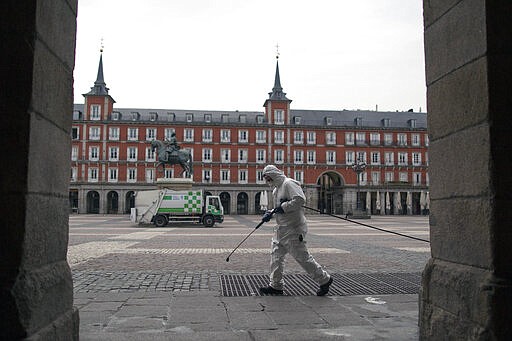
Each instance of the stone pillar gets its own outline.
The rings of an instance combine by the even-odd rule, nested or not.
[[[512,54],[512,3],[508,0],[487,1],[473,0],[451,1],[432,1],[424,0],[424,10],[428,119],[430,138],[430,164],[429,168],[431,192],[430,229],[432,256],[425,268],[420,299],[420,340],[512,340],[512,335],[512,253],[510,249],[512,242],[512,180],[511,97]]]
[[[78,311],[73,308],[73,285],[70,269],[66,260],[68,241],[68,195],[70,160],[70,135],[73,104],[73,77],[77,0],[22,1],[2,0],[0,7],[0,102],[0,147],[4,165],[0,169],[0,203],[2,210],[0,217],[0,340],[16,340],[25,338],[47,340],[78,340]]]

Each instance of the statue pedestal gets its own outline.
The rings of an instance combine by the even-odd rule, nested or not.
[[[156,183],[158,187],[158,189],[161,189],[166,188],[167,189],[179,191],[184,190],[189,190],[191,189],[193,184],[193,180],[190,178],[157,178]]]

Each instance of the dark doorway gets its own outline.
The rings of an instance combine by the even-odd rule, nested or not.
[[[116,214],[118,213],[119,203],[119,198],[118,193],[114,191],[110,191],[107,195],[107,214]]]
[[[244,192],[242,192],[238,194],[237,199],[237,214],[241,215],[245,215],[248,214],[248,195]]]
[[[222,192],[219,196],[220,196],[221,203],[223,207],[225,216],[230,214],[230,203],[231,199],[230,198],[230,194],[226,192]]]
[[[70,190],[69,195],[69,202],[71,213],[79,213],[78,210],[79,205],[78,196],[78,190]]]
[[[343,195],[342,191],[344,182],[341,176],[334,172],[327,172],[322,174],[317,183],[319,185],[318,190],[319,191],[318,196],[318,209],[324,213],[335,214],[343,214]]]
[[[134,208],[135,206],[135,198],[134,191],[129,191],[126,193],[125,200],[125,212],[126,214],[130,214],[131,212],[131,208]]]
[[[87,213],[94,214],[99,214],[100,198],[99,193],[96,191],[91,191],[87,193]]]

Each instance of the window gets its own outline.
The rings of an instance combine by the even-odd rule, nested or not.
[[[170,140],[171,139],[171,135],[176,132],[174,128],[165,128],[164,133],[164,137],[166,140]]]
[[[229,115],[227,114],[223,114],[222,113],[221,118],[222,123],[228,123],[229,121]]]
[[[417,120],[415,119],[412,119],[408,120],[409,127],[412,128],[416,128],[416,124]]]
[[[239,155],[238,160],[239,163],[247,163],[248,159],[248,150],[246,149],[239,149],[238,154]]]
[[[407,153],[405,152],[399,152],[398,155],[398,165],[403,166],[407,165],[408,163],[407,157]]]
[[[221,177],[220,182],[223,183],[229,183],[230,181],[230,171],[225,169],[221,169],[220,173]]]
[[[155,152],[151,147],[147,147],[149,148],[146,148],[146,161],[150,162],[154,162],[156,161],[155,156]]]
[[[88,173],[88,181],[91,182],[98,182],[98,168],[89,168]]]
[[[354,157],[355,155],[356,154],[352,151],[347,151],[345,156],[346,160],[346,164],[349,165],[353,165],[355,161]]]
[[[228,143],[226,142],[230,142],[230,130],[226,130],[225,129],[221,130],[221,142]]]
[[[366,156],[366,152],[357,152],[357,160],[358,160],[362,161],[366,163],[367,161]]]
[[[266,131],[262,130],[257,130],[256,133],[256,143],[266,143]]]
[[[246,130],[239,130],[238,135],[238,142],[241,143],[247,143],[248,141],[248,131]]]
[[[303,171],[294,171],[294,179],[299,182],[302,183],[303,181]]]
[[[304,142],[303,137],[303,132],[301,131],[295,131],[294,134],[294,143],[297,144],[302,144]]]
[[[222,149],[221,152],[221,162],[224,163],[229,163],[230,161],[230,154],[231,150],[229,149]]]
[[[146,174],[146,182],[149,183],[153,183],[154,179],[154,169],[146,169],[145,176]]]
[[[109,147],[109,161],[118,161],[119,159],[119,148],[117,147]]]
[[[131,112],[131,120],[134,121],[138,121],[140,116],[141,115],[137,112]]]
[[[242,123],[246,123],[247,121],[247,116],[245,114],[241,114],[240,116],[239,114],[239,122]]]
[[[413,158],[412,162],[414,166],[421,166],[421,153],[417,152],[413,152],[415,153],[412,153],[412,158]]]
[[[428,166],[429,166],[429,163],[428,152],[425,152],[425,165]]]
[[[366,133],[362,132],[357,132],[356,135],[356,144],[359,145],[365,145],[366,143]]]
[[[336,155],[335,151],[327,151],[326,154],[326,160],[327,164],[332,165],[336,163]]]
[[[399,181],[402,182],[408,182],[408,173],[406,172],[400,172],[399,175]]]
[[[282,164],[284,161],[284,154],[283,150],[279,149],[278,149],[274,151],[274,162],[277,164]]]
[[[72,119],[75,120],[81,120],[82,118],[82,113],[80,111],[76,110],[74,110],[73,113]]]
[[[402,146],[406,146],[407,144],[407,135],[405,134],[397,134],[397,141],[398,145]]]
[[[155,121],[157,120],[158,116],[159,115],[155,112],[151,112],[150,111],[149,116],[150,121],[154,122]]]
[[[274,132],[274,143],[278,143],[280,144],[284,143],[284,131],[278,130]]]
[[[385,181],[389,183],[390,182],[394,182],[394,172],[386,172],[385,175]]]
[[[108,182],[117,182],[118,180],[118,169],[116,168],[109,168],[108,177]]]
[[[389,118],[385,118],[381,120],[382,126],[385,127],[390,127],[391,125],[391,120]]]
[[[316,132],[307,132],[307,144],[314,144],[312,145],[316,144]]]
[[[71,160],[73,161],[77,161],[78,159],[78,148],[77,146],[73,146],[72,149],[71,156]]]
[[[92,161],[98,161],[99,159],[99,148],[95,146],[91,146],[90,148],[89,146],[89,160]]]
[[[333,119],[332,121],[332,117],[325,117],[325,124],[328,126],[332,125]]]
[[[212,120],[212,115],[210,114],[205,114],[204,116],[204,120],[206,123],[210,123]]]
[[[210,183],[211,181],[211,170],[209,169],[203,169],[202,173],[202,179],[203,183]]]
[[[208,148],[203,148],[202,155],[202,161],[205,162],[212,162],[212,149]]]
[[[138,128],[128,128],[128,140],[133,141],[134,141],[138,140]]]
[[[393,138],[392,134],[384,134],[384,143],[386,146],[391,145],[392,145],[393,139]]]
[[[429,138],[428,134],[425,134],[424,137],[424,142],[425,146],[427,146],[428,148],[429,144]]]
[[[294,155],[294,163],[297,164],[303,164],[303,160],[304,152],[301,150],[295,150]]]
[[[133,161],[131,162],[137,161],[137,147],[128,147],[127,154],[127,161]]]
[[[72,127],[71,134],[72,141],[73,140],[79,140],[79,128],[77,127]]]
[[[332,145],[336,144],[336,133],[334,132],[326,132],[326,144],[328,145]]]
[[[186,122],[190,123],[193,122],[193,114],[189,113],[187,113],[186,116]]]
[[[212,142],[212,130],[210,129],[203,129],[202,134],[202,141],[205,142]]]
[[[421,173],[417,172],[414,172],[412,176],[413,176],[413,185],[418,186],[416,185],[421,185]]]
[[[239,170],[238,175],[239,173],[239,183],[245,183],[243,184],[247,183],[247,170]]]
[[[114,121],[118,121],[121,117],[121,113],[114,111],[113,113],[112,111],[111,118]]]
[[[184,141],[187,142],[193,142],[194,140],[194,130],[188,128],[184,130]]]
[[[92,140],[100,140],[100,128],[98,127],[90,127],[89,132],[89,139]]]
[[[392,152],[385,152],[385,165],[387,166],[394,165],[394,153]]]
[[[307,163],[310,164],[315,164],[316,162],[316,151],[312,150],[308,150],[307,153]]]
[[[256,173],[256,181],[258,184],[262,184],[265,183],[264,179],[263,178],[263,171],[261,170],[257,170]]]
[[[259,163],[265,163],[266,161],[266,151],[263,149],[260,149],[256,150],[256,162]]]
[[[175,113],[168,112],[167,115],[167,121],[170,122],[174,122],[175,120]]]
[[[294,124],[298,125],[301,124],[301,116],[295,116],[294,119]]]
[[[345,144],[348,145],[354,145],[354,133],[352,132],[346,132],[345,135]]]
[[[284,114],[283,110],[275,110],[274,113],[274,124],[280,124],[280,125],[284,124]]]
[[[100,105],[91,105],[90,109],[91,111],[91,115],[90,119],[93,120],[100,120],[101,116],[101,109]]]
[[[173,170],[174,169],[165,169],[164,174],[164,178],[170,179],[168,178],[173,178],[174,173]]]
[[[135,168],[129,168],[127,174],[127,182],[133,183],[137,181],[137,169]]]
[[[363,121],[362,117],[356,117],[354,120],[355,127],[356,126],[361,127],[363,125]]]
[[[75,182],[77,179],[77,169],[76,167],[72,167],[71,170],[71,174],[70,181]]]
[[[380,152],[371,152],[371,164],[374,165],[379,165],[380,163]]]
[[[259,125],[260,124],[264,123],[264,117],[263,115],[260,115],[256,116],[256,121]]]
[[[370,144],[373,145],[380,145],[380,133],[370,133]]]
[[[373,172],[371,173],[372,179],[372,184],[374,185],[378,185],[380,182],[380,172]]]
[[[157,136],[156,137],[156,132],[157,132],[156,128],[146,128],[146,140],[149,141],[155,140]]]
[[[412,134],[411,137],[412,142],[410,143],[414,146],[419,146],[420,144],[420,135],[418,134]]]
[[[115,141],[119,140],[119,127],[109,127],[109,140],[115,140]]]

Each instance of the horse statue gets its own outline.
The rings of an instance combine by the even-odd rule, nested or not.
[[[179,176],[182,176],[184,172],[188,172],[192,176],[193,172],[192,159],[191,153],[189,151],[177,149],[164,142],[157,140],[151,141],[151,150],[153,151],[157,150],[158,158],[159,163],[157,165],[157,169],[161,164],[165,173],[165,165],[167,164],[171,165],[178,164],[182,167],[182,171]]]

